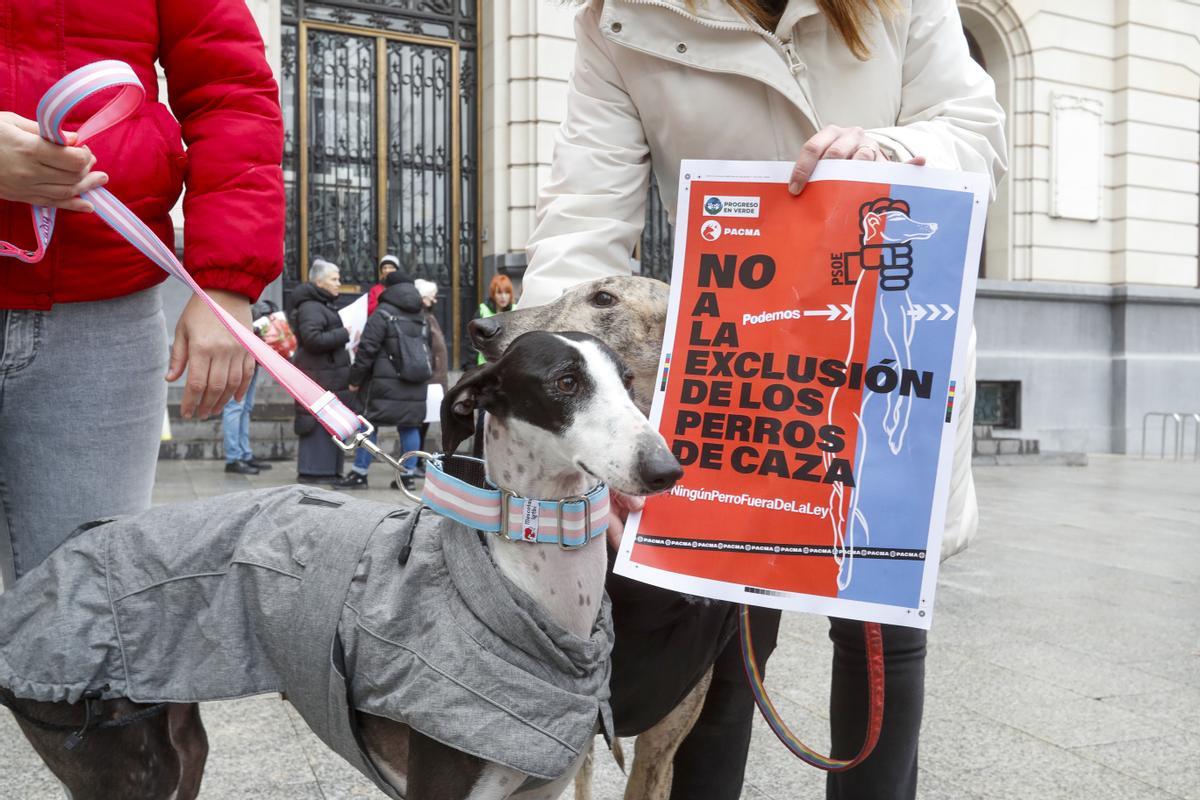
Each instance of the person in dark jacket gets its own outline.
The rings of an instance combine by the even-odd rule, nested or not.
[[[329,262],[317,258],[310,269],[309,282],[298,287],[293,293],[291,315],[298,346],[293,360],[295,365],[324,388],[336,394],[353,409],[353,399],[348,389],[351,358],[346,348],[350,335],[336,309],[340,279],[339,267]],[[294,430],[299,435],[298,458],[298,481],[302,483],[327,483],[341,479],[343,452],[305,408],[297,404]]]
[[[428,369],[432,370],[431,339],[429,326],[425,321],[421,296],[410,278],[398,270],[388,276],[376,310],[367,320],[349,376],[351,391],[358,391],[365,418],[377,428],[393,424],[399,429],[401,453],[420,449],[420,427],[425,417],[428,372],[420,381],[404,380],[399,373],[404,367],[405,353],[419,352],[427,360]],[[340,489],[367,489],[367,474],[371,459],[369,453],[360,449],[351,472],[334,486]],[[404,462],[405,472],[400,476],[405,486],[411,489],[415,484],[415,457]],[[407,338],[416,347],[406,347],[401,337]]]

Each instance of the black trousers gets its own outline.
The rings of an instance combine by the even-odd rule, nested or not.
[[[923,707],[926,630],[882,625],[885,665],[885,706],[882,731],[874,751],[863,763],[843,773],[827,774],[826,800],[914,800],[916,792],[918,741]],[[671,800],[737,800],[741,795],[754,715],[758,713],[744,675],[739,642],[735,635],[715,662],[713,681],[697,723],[679,749],[675,759]],[[833,669],[830,705],[832,757],[850,758],[857,754],[864,740],[868,713],[865,646],[861,622],[830,618],[830,637],[834,644]],[[780,612],[768,609],[751,608],[751,631],[760,668],[764,670],[777,641]],[[797,760],[795,769],[812,769]]]

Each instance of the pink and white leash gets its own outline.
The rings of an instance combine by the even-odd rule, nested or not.
[[[318,421],[344,449],[353,449],[370,430],[369,424],[238,322],[198,285],[167,246],[134,214],[106,189],[98,188],[80,195],[94,206],[96,214],[134,246],[169,274],[184,282],[213,312],[226,328],[289,393],[315,416]],[[97,62],[72,72],[48,90],[38,105],[37,118],[42,139],[63,145],[67,141],[61,126],[75,105],[96,93],[116,87],[116,94],[104,107],[80,126],[75,144],[81,146],[89,139],[127,118],[141,106],[145,97],[143,86],[131,68],[123,62],[111,60]],[[0,241],[0,256],[13,257],[27,263],[41,262],[53,234],[57,208],[31,206],[37,241],[36,249],[31,251]]]

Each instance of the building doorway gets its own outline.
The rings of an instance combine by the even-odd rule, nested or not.
[[[478,302],[479,252],[478,132],[474,2],[450,3],[442,14],[395,13],[391,3],[368,14],[298,1],[293,20],[284,8],[282,90],[285,121],[285,176],[288,198],[284,292],[307,279],[309,265],[318,256],[339,265],[346,294],[365,292],[376,280],[378,258],[393,253],[412,276],[433,280],[439,285],[438,317],[457,365],[461,354],[460,333]]]

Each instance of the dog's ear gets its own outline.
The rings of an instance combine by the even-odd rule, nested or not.
[[[449,455],[455,453],[462,442],[475,433],[476,410],[495,410],[500,398],[498,363],[490,362],[466,373],[444,397],[441,408],[442,444],[444,454]]]

